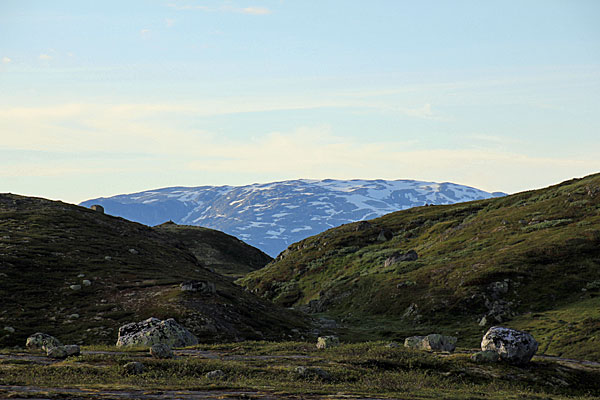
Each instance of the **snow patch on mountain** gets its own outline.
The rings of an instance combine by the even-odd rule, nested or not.
[[[501,196],[505,193],[490,193],[471,187],[450,183],[442,183],[407,180],[321,180],[304,179],[234,187],[230,186],[172,187],[85,201],[80,205],[100,204],[105,208],[105,212],[149,225],[155,225],[171,220],[179,224],[198,225],[220,230],[239,238],[275,257],[289,245],[304,238],[345,223],[374,218],[391,212],[429,204],[449,204]]]

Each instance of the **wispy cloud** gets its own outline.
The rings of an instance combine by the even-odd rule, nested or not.
[[[143,39],[149,39],[151,34],[151,30],[145,28],[140,30],[140,35],[142,38]]]
[[[42,53],[44,54],[40,54],[39,57],[40,60],[48,60],[52,59],[52,56],[48,54]]]
[[[251,15],[267,15],[273,13],[270,9],[266,7],[255,6],[249,7],[237,7],[229,5],[218,6],[214,7],[199,5],[192,5],[188,4],[184,5],[173,3],[169,3],[168,6],[177,10],[181,11],[190,10],[194,10],[208,12],[224,12],[239,13]]]
[[[2,63],[5,64],[7,64],[11,62],[12,61],[9,57],[5,56],[2,59]]]

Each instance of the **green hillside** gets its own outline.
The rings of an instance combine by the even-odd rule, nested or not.
[[[461,346],[476,346],[482,334],[489,326],[498,324],[530,330],[541,343],[540,351],[549,354],[600,360],[600,196],[600,173],[547,188],[494,199],[444,206],[426,206],[393,213],[370,221],[343,225],[294,244],[263,269],[251,273],[238,282],[254,292],[283,306],[293,306],[334,317],[340,323],[347,339],[382,338],[400,339],[409,334],[439,332],[459,335]],[[418,260],[392,262],[411,250],[417,251]]]
[[[202,265],[218,273],[235,278],[241,277],[252,271],[262,268],[273,259],[260,250],[245,243],[234,237],[223,232],[202,227],[183,225],[178,225],[170,221],[154,227],[154,228],[171,236],[182,242],[194,255]]]
[[[43,199],[2,194],[0,200],[0,346],[24,345],[26,336],[38,331],[58,336],[61,340],[85,344],[116,343],[118,327],[125,323],[142,320],[151,316],[162,318],[172,317],[187,327],[203,341],[210,342],[250,339],[288,339],[292,329],[305,330],[305,319],[298,314],[273,305],[246,292],[226,278],[205,268],[177,237],[162,229],[155,229],[78,206]],[[179,284],[190,280],[202,280],[215,285],[215,293],[183,292]],[[240,245],[240,255],[248,249]]]

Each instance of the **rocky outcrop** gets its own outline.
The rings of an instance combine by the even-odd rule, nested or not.
[[[438,334],[430,334],[426,336],[415,336],[406,338],[404,345],[406,347],[421,350],[440,352],[453,352],[456,347],[457,338],[455,337]]]
[[[493,351],[498,354],[501,360],[516,364],[524,364],[529,362],[538,348],[538,343],[529,333],[499,326],[494,326],[489,329],[482,339],[481,346],[482,351]]]
[[[172,347],[182,347],[194,345],[198,343],[197,338],[185,328],[177,323],[174,319],[161,320],[153,317],[137,323],[130,323],[120,327],[118,339],[116,345],[120,347],[123,346],[141,346],[150,347],[156,344],[165,344]]]
[[[104,214],[104,207],[100,205],[96,204],[93,205],[89,208],[97,212]]]
[[[183,291],[197,292],[201,294],[211,295],[216,293],[216,289],[215,284],[211,282],[198,280],[193,280],[195,281],[191,281],[185,282],[180,284],[180,289]]]
[[[323,337],[318,337],[318,340],[316,346],[319,349],[324,349],[339,346],[340,342],[338,337],[336,336],[321,336]]]
[[[206,373],[205,377],[208,379],[215,380],[220,379],[224,379],[226,376],[225,372],[221,370],[214,370],[207,373]]]
[[[47,334],[38,332],[28,337],[26,343],[26,347],[29,349],[46,351],[50,348],[61,346],[63,345],[59,340],[52,336]]]
[[[384,267],[388,267],[400,262],[411,261],[416,261],[418,258],[418,254],[413,250],[411,250],[406,253],[396,253],[386,259],[384,263]]]

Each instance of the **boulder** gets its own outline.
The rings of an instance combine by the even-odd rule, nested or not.
[[[10,334],[15,332],[15,329],[13,327],[9,326],[5,326],[4,329],[4,331],[8,332]]]
[[[130,363],[126,363],[123,367],[124,373],[127,375],[137,375],[143,373],[144,367],[142,363],[140,362],[128,362]]]
[[[71,356],[76,356],[80,355],[80,347],[77,345],[66,345],[62,346],[59,346],[47,348],[46,353],[47,357],[58,359],[62,359]]]
[[[538,348],[538,343],[529,333],[499,326],[493,326],[487,331],[482,340],[481,345],[482,351],[493,351],[497,353],[501,360],[516,364],[524,364],[529,362]]]
[[[226,377],[226,374],[221,370],[215,370],[209,372],[204,376],[209,379],[222,379]]]
[[[104,213],[104,209],[103,206],[99,205],[93,205],[89,208],[95,211],[103,214]]]
[[[365,230],[370,229],[372,225],[369,222],[365,221],[358,221],[355,227],[355,231],[361,231]]]
[[[53,347],[62,346],[62,344],[59,340],[52,336],[44,333],[35,333],[27,338],[26,345],[27,349],[47,351],[47,349]]]
[[[187,291],[198,292],[202,294],[216,294],[216,289],[215,284],[211,282],[198,280],[193,280],[195,281],[191,281],[185,282],[180,284],[180,289],[183,291]]]
[[[73,285],[71,285],[68,287],[72,290],[76,291],[81,290],[82,286],[77,284]]]
[[[405,338],[405,347],[414,348],[414,349],[438,352],[453,352],[456,347],[457,338],[455,337],[438,334],[430,334],[426,336],[416,336]]]
[[[164,344],[156,344],[152,346],[151,345],[149,353],[155,358],[162,359],[172,358],[173,357],[173,353],[171,349],[168,345]]]
[[[339,346],[340,342],[338,337],[336,336],[321,336],[323,337],[318,337],[318,340],[316,346],[319,349],[324,349]]]
[[[82,281],[83,286],[89,286],[91,285],[91,281],[86,279]]]
[[[470,359],[475,362],[480,363],[489,363],[496,362],[500,360],[500,356],[495,351],[487,350],[483,351],[477,352],[471,355]]]
[[[165,344],[171,347],[182,347],[194,345],[198,343],[197,338],[185,328],[177,323],[174,319],[161,320],[157,318],[152,317],[137,323],[131,323],[124,325],[119,328],[119,334],[116,346],[139,346],[150,347],[156,344]]]

